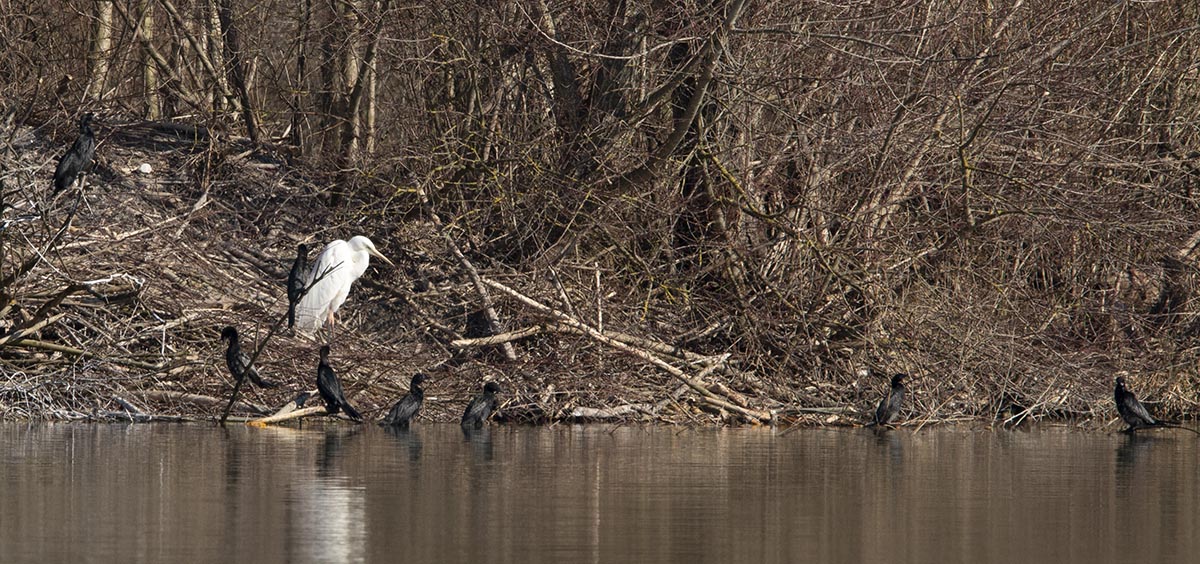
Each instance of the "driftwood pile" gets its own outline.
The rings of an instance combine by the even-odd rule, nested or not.
[[[709,336],[728,329],[728,321],[687,322],[637,287],[628,286],[599,264],[566,264],[516,271],[480,252],[480,241],[434,209],[424,184],[398,189],[416,196],[401,203],[372,201],[326,206],[324,185],[266,151],[220,140],[199,129],[186,136],[154,124],[109,122],[100,126],[100,161],[82,189],[50,199],[50,173],[59,147],[46,136],[23,126],[0,132],[10,143],[2,158],[3,223],[0,227],[0,323],[0,419],[157,421],[218,419],[235,384],[223,367],[220,327],[236,325],[248,351],[258,347],[286,309],[284,283],[295,245],[367,234],[400,268],[373,263],[339,313],[341,324],[333,344],[333,360],[352,403],[370,420],[380,418],[401,395],[414,371],[431,373],[422,419],[451,422],[484,380],[499,380],[505,391],[498,418],[520,422],[621,420],[694,424],[840,424],[860,422],[886,386],[885,371],[913,372],[913,421],[1001,420],[1017,406],[1029,417],[1108,416],[1105,376],[1083,386],[1061,371],[1049,372],[1029,391],[993,381],[975,388],[921,367],[924,352],[918,342],[860,342],[861,352],[849,349],[825,352],[834,361],[801,375],[763,372],[768,359],[740,356],[735,345],[704,349]],[[313,339],[279,332],[266,345],[254,365],[282,385],[276,390],[246,390],[233,407],[233,420],[262,420],[314,383],[318,345]],[[1040,362],[1036,358],[1004,359],[998,344],[975,342],[964,332],[960,346],[995,363]],[[1090,367],[1108,374],[1104,352],[1083,350],[1062,365]],[[1167,395],[1171,411],[1190,411],[1194,400]],[[766,354],[793,355],[789,342]],[[305,408],[300,415],[322,413],[322,408]]]
[[[409,376],[418,369],[433,373],[423,418],[451,421],[485,378],[501,381],[506,392],[500,418],[518,421],[633,419],[703,423],[714,419],[769,424],[788,409],[784,402],[747,397],[730,384],[753,385],[755,376],[740,372],[727,354],[703,355],[646,337],[606,328],[602,316],[587,321],[571,310],[572,299],[560,282],[551,286],[556,295],[536,299],[518,288],[530,279],[478,267],[454,231],[430,210],[424,219],[398,226],[355,221],[370,205],[339,213],[324,208],[317,188],[290,176],[286,168],[234,147],[216,148],[206,134],[173,138],[151,124],[107,124],[100,126],[101,158],[83,188],[50,199],[49,175],[58,147],[26,127],[4,132],[14,148],[4,155],[3,304],[4,335],[0,339],[0,418],[18,419],[153,421],[210,420],[218,417],[235,384],[223,368],[219,329],[227,323],[239,327],[249,348],[258,344],[287,307],[282,284],[294,244],[303,240],[319,246],[330,239],[365,233],[403,266],[402,273],[377,264],[362,278],[342,312],[343,324],[333,343],[334,357],[350,396],[369,418],[381,415],[404,391]],[[265,416],[313,383],[317,344],[308,338],[280,333],[272,338],[255,364],[283,385],[279,391],[246,390],[233,407],[235,421]],[[599,272],[588,300],[600,305],[604,292]],[[153,173],[137,172],[145,162]]]

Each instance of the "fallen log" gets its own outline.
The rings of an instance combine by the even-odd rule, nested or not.
[[[227,403],[225,399],[210,396],[166,390],[148,390],[139,392],[143,398],[153,401],[180,402],[209,408],[222,407]],[[243,400],[235,403],[237,409],[261,415],[269,413],[267,408]]]
[[[264,427],[270,424],[299,418],[311,415],[326,414],[326,407],[322,405],[318,406],[307,407],[248,421],[245,423],[252,426]]]

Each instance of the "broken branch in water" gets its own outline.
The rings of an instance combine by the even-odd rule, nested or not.
[[[295,419],[312,415],[324,414],[327,412],[325,405],[300,408],[293,411],[286,412],[248,421],[247,424],[254,426],[265,426],[269,424]]]

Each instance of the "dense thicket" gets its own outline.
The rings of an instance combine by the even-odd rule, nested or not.
[[[32,125],[53,123],[63,139],[81,109],[205,126],[228,145],[245,136],[256,151],[284,156],[320,197],[320,218],[356,230],[368,221],[373,236],[441,267],[471,310],[479,306],[479,291],[450,247],[457,245],[480,271],[597,329],[653,339],[701,356],[659,354],[690,377],[724,353],[728,364],[704,375],[709,394],[754,410],[867,403],[884,385],[884,376],[863,378],[860,368],[911,372],[917,413],[934,417],[993,414],[1008,396],[1042,414],[1097,413],[1107,415],[1113,372],[1129,369],[1141,390],[1187,413],[1198,408],[1196,269],[1200,239],[1200,34],[1200,8],[1187,2],[758,2],[754,1],[458,2],[183,0],[53,1],[0,3],[0,92],[10,114]],[[492,289],[503,332],[546,322],[547,315]],[[524,358],[566,348],[594,357],[614,354],[594,340],[559,337],[517,344]],[[671,381],[659,387],[609,389],[594,404],[660,401]],[[564,390],[589,377],[570,365],[552,379]],[[443,343],[461,320],[428,331]],[[523,387],[532,398],[546,380]],[[300,221],[300,232],[325,233]]]

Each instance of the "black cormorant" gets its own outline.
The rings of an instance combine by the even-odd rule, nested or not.
[[[346,400],[340,382],[328,362],[330,347],[326,345],[321,347],[317,378],[318,389],[326,405],[327,413],[331,415],[336,414],[342,409],[351,418],[357,421],[361,421],[362,417]]]
[[[499,385],[494,382],[488,382],[484,385],[482,394],[476,397],[469,403],[464,412],[461,419],[461,426],[466,427],[481,428],[484,423],[495,409],[497,405],[497,401],[495,394],[501,391]]]
[[[60,159],[57,165],[54,178],[54,195],[70,187],[76,180],[80,173],[90,167],[96,145],[93,131],[90,125],[95,115],[89,112],[82,116],[79,123],[79,135],[71,148]]]
[[[1133,393],[1126,389],[1124,377],[1118,376],[1115,383],[1114,398],[1119,415],[1129,426],[1123,432],[1132,433],[1138,429],[1151,427],[1181,429],[1200,435],[1200,431],[1171,422],[1155,419]]]
[[[1118,376],[1115,381],[1114,398],[1119,415],[1129,426],[1124,432],[1132,432],[1139,428],[1161,426],[1166,424],[1155,419],[1133,393],[1126,389],[1124,377]]]
[[[424,392],[421,386],[428,378],[424,373],[417,373],[412,377],[408,393],[392,407],[388,414],[382,422],[383,425],[408,427],[410,421],[420,410],[424,397]]]
[[[302,243],[297,246],[297,253],[290,271],[287,282],[287,293],[289,305],[288,312],[288,327],[293,329],[295,322],[295,309],[297,304],[303,295],[306,286],[305,281],[308,272],[307,261],[307,246]]]
[[[256,367],[252,366],[247,367],[250,363],[250,359],[240,348],[238,333],[234,327],[228,326],[222,330],[221,339],[228,342],[228,347],[225,353],[227,367],[235,379],[240,381],[244,375],[249,376],[251,382],[261,388],[270,388],[277,387],[277,383],[263,379],[258,372]]]
[[[898,419],[905,397],[906,389],[902,382],[906,375],[901,373],[892,376],[890,389],[886,396],[880,401],[875,411],[874,424],[878,426],[889,425]]]

